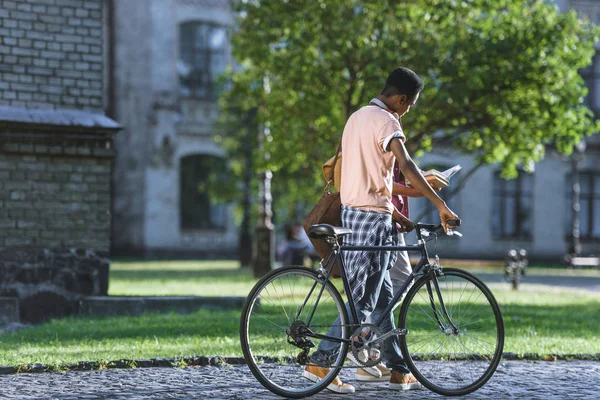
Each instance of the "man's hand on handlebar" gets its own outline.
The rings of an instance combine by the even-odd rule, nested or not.
[[[444,207],[440,207],[439,211],[440,215],[440,219],[445,232],[448,232],[448,230],[456,228],[460,226],[461,221],[459,217],[451,210],[446,206],[444,204]]]
[[[393,218],[400,226],[400,232],[410,232],[415,229],[415,223],[403,215],[394,208],[393,213]]]

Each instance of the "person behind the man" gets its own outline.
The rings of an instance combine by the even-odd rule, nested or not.
[[[396,229],[398,233],[397,242],[397,246],[406,246],[404,233],[414,231],[414,224],[409,218],[409,198],[422,197],[423,195],[415,189],[406,185],[405,180],[396,161],[393,171],[393,180],[392,203],[396,209],[405,219],[401,224],[396,221]],[[409,279],[412,272],[412,267],[407,251],[398,251],[396,263],[389,271],[394,297],[402,289],[406,281]],[[388,381],[391,376],[391,371],[381,364],[375,367],[359,367],[356,371],[356,379],[362,382],[373,382]],[[396,305],[400,305],[404,297],[414,282],[411,282],[402,292]],[[383,108],[387,108],[380,100],[377,104]],[[442,188],[434,189],[439,192]],[[394,113],[397,118],[400,119],[398,115]],[[371,103],[375,103],[375,98]]]
[[[437,208],[445,231],[449,228],[448,221],[459,219],[429,185],[423,177],[404,146],[405,137],[398,118],[406,114],[417,101],[424,84],[419,76],[408,68],[401,67],[394,70],[388,77],[381,93],[366,106],[352,114],[345,125],[342,141],[342,177],[341,181],[342,225],[351,229],[353,233],[345,238],[344,244],[358,246],[378,246],[394,244],[396,238],[393,219],[405,227],[410,222],[398,212],[392,203],[393,179],[393,165],[396,160],[402,173],[411,183],[413,187],[434,203]],[[396,252],[384,251],[353,251],[344,253],[347,274],[356,308],[361,323],[376,321],[393,298],[393,290],[388,271],[389,266],[395,264]],[[389,388],[399,390],[420,389],[421,385],[410,372],[400,353],[398,338],[394,335],[385,342],[383,358],[387,364],[374,367],[381,370],[391,368]],[[329,341],[322,341],[317,350],[311,356],[312,360],[328,359],[340,345]],[[309,363],[303,373],[304,377],[316,381],[327,375],[329,369]],[[327,389],[340,393],[353,393],[355,388],[336,377]],[[395,328],[394,317],[390,311],[380,327],[384,333]],[[337,319],[329,329],[328,335],[339,337],[342,332]]]

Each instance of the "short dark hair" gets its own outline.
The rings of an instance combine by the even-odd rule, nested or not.
[[[390,73],[386,81],[385,86],[381,93],[386,96],[390,96],[399,94],[403,94],[407,96],[411,99],[413,98],[423,89],[424,85],[423,81],[416,73],[409,69],[404,67],[399,67]]]

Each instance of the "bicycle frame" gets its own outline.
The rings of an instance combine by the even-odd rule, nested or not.
[[[341,252],[346,251],[421,251],[421,258],[403,285],[401,289],[397,291],[393,299],[379,318],[374,324],[379,327],[383,321],[392,310],[403,294],[422,269],[427,266],[431,266],[426,245],[426,241],[422,239],[421,228],[426,228],[433,229],[436,225],[422,224],[417,224],[416,232],[418,241],[415,245],[395,246],[340,246],[336,240],[331,241],[332,246],[332,250],[328,258],[322,267],[325,272],[325,282],[329,280],[335,263],[339,263],[341,277],[348,300],[348,306],[350,309],[353,326],[359,326],[360,323],[349,283],[346,275],[344,259]],[[441,295],[436,279],[434,279],[435,291],[440,302],[443,314],[455,333],[457,329],[448,314]],[[439,314],[433,296],[433,292],[428,282],[428,291],[434,315],[441,331],[446,329],[439,318]],[[344,339],[313,333],[315,332],[307,332],[307,336],[337,342],[343,342],[350,343],[352,339]],[[324,283],[321,288],[317,301],[307,322],[307,327],[310,327],[310,323],[325,287]],[[316,282],[308,294],[307,299],[311,296],[317,284]],[[297,317],[301,313],[306,303],[298,310]],[[378,341],[383,340],[388,336],[386,332]]]
[[[360,368],[379,367],[380,363],[392,362],[391,368],[405,366],[423,386],[441,395],[462,396],[480,388],[492,377],[502,358],[504,343],[504,327],[500,307],[486,284],[471,273],[458,268],[442,269],[435,249],[428,246],[430,241],[442,235],[441,225],[417,224],[417,241],[404,245],[350,246],[352,230],[320,223],[308,229],[309,238],[327,241],[329,252],[316,270],[300,266],[291,266],[269,272],[253,287],[244,306],[240,323],[240,343],[249,369],[261,384],[274,393],[287,398],[301,398],[311,396],[326,388],[341,392],[351,392],[330,385],[340,386],[340,382],[333,379],[345,368]],[[401,274],[408,281],[392,286],[387,268],[391,264],[387,254],[381,251],[420,252],[420,258],[412,271],[407,263]],[[374,298],[383,280],[386,284],[379,299]],[[354,297],[352,289],[356,292],[367,290],[365,297]],[[446,230],[447,235],[462,236],[458,231]],[[334,282],[333,277],[340,273],[343,282]],[[461,225],[457,221],[446,226],[455,227]],[[367,269],[371,275],[365,283]],[[358,250],[363,253],[345,253]]]

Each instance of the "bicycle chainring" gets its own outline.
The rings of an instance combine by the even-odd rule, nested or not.
[[[360,366],[369,367],[375,366],[381,362],[384,352],[384,342],[372,343],[369,346],[369,342],[383,335],[378,326],[371,324],[362,324],[353,334],[351,338],[351,351],[354,358],[360,365]]]

